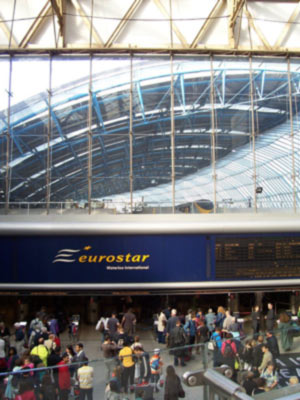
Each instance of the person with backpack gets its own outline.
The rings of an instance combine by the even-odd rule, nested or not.
[[[195,312],[193,311],[191,311],[190,318],[185,320],[187,321],[186,322],[184,326],[184,330],[186,334],[188,339],[188,343],[190,346],[188,350],[189,350],[189,354],[191,357],[193,347],[191,347],[195,344],[196,332],[196,323],[195,318],[196,320]]]
[[[184,363],[185,349],[181,347],[185,346],[186,342],[186,335],[184,330],[179,319],[178,319],[174,328],[171,330],[170,335],[170,347],[172,352],[174,356],[174,365],[177,367],[180,361],[181,366],[185,366],[186,364]]]
[[[232,368],[233,372],[234,370],[234,365],[237,354],[237,351],[236,344],[234,343],[232,334],[228,333],[226,336],[226,340],[222,343],[221,349],[221,353],[223,358],[223,363],[227,365]]]
[[[7,381],[7,383],[4,396],[5,398],[10,400],[15,399],[15,398],[18,393],[19,389],[20,373],[17,374],[9,375]],[[17,359],[15,362],[14,367],[11,372],[17,372],[21,370],[22,368],[22,363],[21,359]]]

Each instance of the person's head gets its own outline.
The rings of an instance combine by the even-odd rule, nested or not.
[[[231,310],[226,310],[225,313],[226,317],[227,317],[231,316],[230,311]]]
[[[110,391],[113,392],[118,393],[119,389],[117,381],[111,380],[109,383]]]
[[[266,384],[266,379],[261,377],[259,377],[255,379],[255,382],[258,388],[264,388]]]
[[[269,362],[267,365],[267,369],[268,373],[272,373],[274,371],[275,367],[276,366],[272,363],[274,362]]]
[[[66,346],[66,351],[69,355],[74,356],[75,354],[73,347],[70,343],[69,345]]]
[[[299,380],[297,376],[291,376],[289,380],[289,385],[295,385],[299,384]]]
[[[232,333],[228,332],[227,334],[226,332],[226,339],[232,339],[233,337]]]
[[[249,379],[253,379],[254,377],[254,373],[252,371],[248,371],[246,374],[246,377],[244,378]]]
[[[89,362],[88,358],[86,357],[84,357],[82,361],[82,365],[87,366]]]
[[[107,342],[111,342],[111,338],[109,334],[106,334],[105,337],[105,341]]]
[[[176,322],[176,326],[181,326],[181,321],[178,319]]]
[[[154,349],[154,355],[155,355],[159,356],[160,354],[160,350],[161,349],[158,348]]]
[[[45,344],[44,343],[44,338],[42,337],[41,336],[38,340],[38,344],[41,345]]]
[[[75,349],[77,353],[83,350],[83,344],[81,343],[77,343],[75,347]]]
[[[62,359],[65,363],[67,363],[69,362],[69,355],[66,351],[64,354],[63,352]]]
[[[144,352],[142,347],[138,346],[137,345],[134,349],[134,354],[137,356],[139,356],[143,354],[143,352]]]
[[[22,362],[21,358],[17,358],[15,361],[14,365],[20,367],[22,366]]]
[[[264,353],[269,351],[269,346],[265,344],[263,344],[262,347],[262,352],[264,352]]]
[[[166,369],[166,375],[170,377],[173,376],[175,376],[176,375],[174,367],[172,365],[168,365]]]
[[[122,368],[121,366],[117,366],[113,369],[112,373],[112,377],[115,377],[120,378],[122,374]]]
[[[9,356],[13,356],[17,354],[16,348],[13,346],[12,345],[9,349]]]
[[[177,314],[177,310],[176,309],[172,309],[171,312],[171,316],[176,316]]]
[[[217,308],[217,312],[220,313],[224,314],[225,316],[225,311],[224,307],[220,306]]]
[[[216,327],[215,330],[215,332],[220,333],[222,332],[222,329],[220,327]]]
[[[286,323],[290,321],[290,318],[288,314],[284,312],[282,313],[280,313],[279,320],[282,323]]]
[[[262,344],[264,341],[264,337],[261,335],[259,335],[257,339],[258,344]]]
[[[259,307],[257,304],[254,309],[257,313],[258,312],[260,308]]]
[[[136,342],[136,343],[140,341],[140,337],[137,335],[135,336],[134,337],[134,342]]]
[[[272,331],[268,331],[267,330],[266,335],[268,338],[273,336],[273,335]]]
[[[268,309],[271,310],[273,309],[273,304],[272,303],[268,303]]]

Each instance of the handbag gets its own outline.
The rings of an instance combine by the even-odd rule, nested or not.
[[[216,349],[216,344],[214,340],[210,340],[208,343],[208,350],[211,350],[212,351]]]
[[[181,386],[178,393],[178,397],[181,398],[185,398],[185,392]]]

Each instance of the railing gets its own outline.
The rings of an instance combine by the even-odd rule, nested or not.
[[[0,203],[0,214],[20,215],[49,214],[55,215],[72,214],[89,214],[88,202],[65,201],[57,202],[50,202],[47,209],[47,203],[43,202],[21,202],[10,202],[7,208],[5,201]],[[91,202],[91,214],[173,214],[172,205],[169,203],[156,202],[146,203],[134,203],[132,208],[127,202],[107,201]],[[217,204],[216,211],[217,214],[232,213],[253,213],[256,211],[252,208],[247,206],[246,202],[235,202],[227,203],[221,202]],[[284,212],[288,213],[295,212],[291,204],[279,202],[270,204],[269,202],[259,202],[257,206],[257,213],[269,213]],[[183,210],[176,207],[175,214],[186,214],[213,213],[213,210],[205,212],[200,210],[191,203],[190,207]]]

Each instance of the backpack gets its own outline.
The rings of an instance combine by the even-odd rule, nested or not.
[[[231,345],[231,342],[225,342],[225,347],[223,351],[223,354],[224,358],[233,358],[235,355]]]
[[[16,373],[18,374],[14,374],[11,381],[11,385],[15,388],[18,388],[20,380],[20,377],[21,373]]]
[[[184,331],[182,327],[179,327],[176,332],[174,336],[174,345],[179,346],[181,346],[185,344],[185,338]]]

